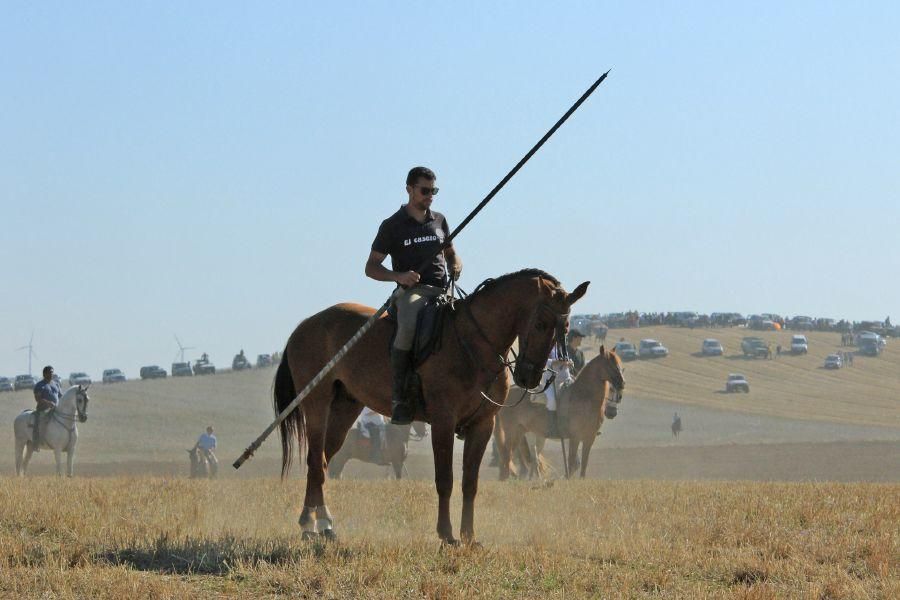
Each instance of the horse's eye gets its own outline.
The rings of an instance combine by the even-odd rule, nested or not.
[[[542,332],[546,330],[547,329],[547,325],[541,322],[537,322],[535,326],[536,331]]]

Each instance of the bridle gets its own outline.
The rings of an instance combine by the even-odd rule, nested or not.
[[[477,358],[469,343],[459,334],[455,318],[453,322],[457,340],[466,352],[474,368],[487,371],[492,374],[491,383],[506,369],[510,372],[515,383],[524,390],[522,398],[528,393],[542,393],[552,384],[556,374],[553,370],[546,368],[544,364],[538,364],[525,358],[527,354],[529,340],[535,328],[535,322],[543,312],[549,312],[554,318],[554,336],[560,357],[567,358],[566,344],[558,342],[565,339],[565,328],[570,312],[558,313],[547,301],[541,301],[533,310],[529,317],[525,339],[520,345],[518,354],[510,348],[513,357],[510,361],[505,355],[495,350],[495,344],[490,340],[467,303],[460,303],[478,334],[501,364],[501,368],[496,372],[484,366]],[[538,368],[542,374],[549,371],[551,374],[542,390],[529,390],[523,382],[523,374],[533,373]],[[466,299],[469,295],[457,285],[455,281],[451,281],[450,292],[450,307],[455,313],[456,307],[454,296],[458,293],[461,299]],[[482,392],[483,397],[494,404],[502,407],[504,405],[495,401]]]
[[[53,419],[67,429],[72,429],[62,422],[63,419],[71,423],[73,427],[76,420],[79,422],[86,422],[88,415],[87,407],[89,398],[85,389],[79,387],[76,393],[75,407],[76,413],[65,413],[55,409],[52,414]],[[84,408],[82,409],[80,402],[82,399]]]
[[[569,359],[565,343],[560,343],[560,340],[565,340],[565,329],[570,312],[560,313],[556,312],[547,302],[543,301],[533,309],[528,322],[525,339],[520,343],[519,352],[521,358],[514,353],[515,361],[515,366],[512,373],[514,382],[523,389],[528,387],[522,383],[523,375],[532,374],[539,368],[542,374],[545,370],[545,365],[540,365],[526,358],[532,333],[535,331],[535,322],[543,311],[548,313],[554,318],[554,339],[557,345],[558,356],[560,360]]]

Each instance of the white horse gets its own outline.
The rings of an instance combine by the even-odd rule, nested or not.
[[[88,416],[87,410],[89,399],[86,386],[75,386],[68,389],[63,395],[56,408],[51,411],[40,414],[40,448],[52,449],[55,456],[57,475],[62,476],[61,453],[67,452],[67,477],[73,477],[73,462],[78,436],[76,421],[85,422]],[[17,416],[14,421],[16,474],[24,477],[28,465],[34,451],[33,436],[34,410],[28,409]]]

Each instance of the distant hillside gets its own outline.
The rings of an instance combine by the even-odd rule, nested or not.
[[[842,424],[900,426],[900,341],[891,340],[882,357],[874,358],[857,357],[854,366],[835,371],[821,369],[825,355],[840,348],[838,333],[811,333],[809,356],[786,356],[770,361],[740,357],[740,338],[749,332],[742,329],[693,330],[665,327],[612,330],[607,339],[610,346],[622,336],[636,343],[641,338],[657,338],[670,348],[670,357],[651,361],[639,360],[626,363],[626,403],[654,400],[716,408],[754,414]],[[162,473],[166,468],[183,474],[187,464],[185,452],[209,423],[216,427],[223,470],[232,471],[230,464],[274,418],[270,394],[274,368],[241,372],[224,372],[210,376],[92,385],[89,421],[81,426],[77,463],[119,464],[113,471],[136,470]],[[34,405],[30,391],[0,394],[0,470],[10,472],[13,463],[12,418],[22,410]],[[277,474],[281,453],[276,432],[240,472],[240,477]],[[625,442],[615,437],[618,430],[654,446],[658,443],[638,433],[645,424],[633,421],[640,413],[637,404],[625,404],[621,418],[609,426],[604,444]],[[726,377],[731,372],[745,373],[752,387],[751,394],[722,394]],[[725,357],[699,357],[700,342],[707,337],[719,338],[727,349]],[[668,407],[651,424],[664,434],[659,443],[668,443]],[[790,333],[766,332],[757,335],[789,347]],[[53,455],[42,451],[35,464],[49,467]],[[693,433],[680,443],[700,443]],[[596,344],[586,347],[588,358],[596,353]],[[430,454],[430,442],[419,443]]]
[[[741,338],[748,335],[755,335],[771,343],[773,349],[779,344],[789,351],[792,332],[757,332],[741,328],[691,329],[660,326],[632,329],[610,330],[606,340],[609,348],[622,337],[636,344],[640,339],[651,338],[661,341],[670,351],[669,357],[653,360],[638,360],[626,363],[627,395],[737,410],[751,413],[859,424],[900,427],[900,340],[889,340],[886,350],[879,358],[856,356],[853,366],[837,370],[824,370],[824,358],[830,353],[856,349],[840,347],[840,333],[808,332],[809,354],[796,356],[786,354],[772,360],[743,358],[741,351]],[[743,373],[751,384],[751,394],[723,394],[727,374],[734,372]],[[702,357],[699,352],[704,338],[717,338],[726,349],[723,357]],[[596,354],[596,345],[589,345],[587,355]]]

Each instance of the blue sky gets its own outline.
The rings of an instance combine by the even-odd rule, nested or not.
[[[362,268],[378,224],[404,201],[404,173],[418,163],[435,169],[441,191],[434,206],[455,226],[600,74],[612,67],[608,80],[456,240],[465,265],[464,288],[505,272],[536,265],[558,276],[569,289],[588,279],[593,286],[578,308],[585,312],[678,310],[768,312],[863,319],[900,315],[896,231],[900,221],[900,4],[888,2],[706,3],[348,3],[324,9],[321,3],[4,3],[0,9],[0,256],[7,285],[0,301],[0,375],[26,371],[24,345],[34,330],[39,364],[52,363],[62,372],[120,367],[133,376],[142,363],[169,366],[177,350],[174,333],[224,366],[241,346],[251,355],[280,349],[297,321],[335,302],[351,300],[377,305],[391,292],[388,285],[366,280]]]

